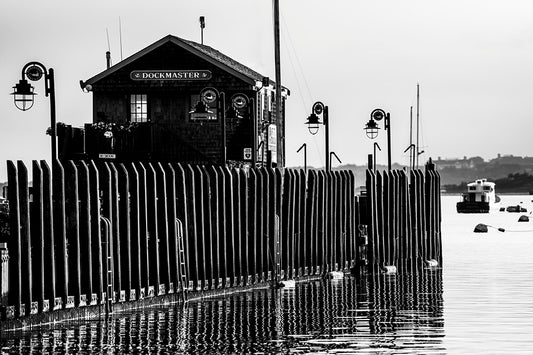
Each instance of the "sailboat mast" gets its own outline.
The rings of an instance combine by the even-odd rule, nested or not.
[[[279,11],[279,0],[273,0],[274,36],[275,67],[276,95],[275,103],[276,111],[276,133],[277,153],[276,161],[279,166],[284,166],[284,146],[281,139],[284,135],[284,120],[282,120],[282,95],[281,74],[280,51],[280,34]]]
[[[417,123],[416,132],[416,167],[418,170],[419,164],[419,157],[420,153],[419,144],[419,83],[417,83],[417,98],[416,121],[416,125]]]
[[[413,132],[412,134],[413,128],[413,106],[410,106],[410,142],[409,140],[410,146],[409,144],[410,152],[410,156],[409,161],[410,169],[411,171],[414,167],[414,150],[412,149],[413,143]]]

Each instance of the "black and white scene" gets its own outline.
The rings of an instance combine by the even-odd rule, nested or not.
[[[3,1],[0,5],[0,312],[0,354],[533,354],[533,313],[533,85],[533,2],[525,0],[371,1],[337,0],[228,0],[88,1],[51,0],[47,1]]]

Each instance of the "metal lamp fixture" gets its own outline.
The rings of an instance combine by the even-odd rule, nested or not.
[[[381,109],[374,109],[370,115],[370,119],[367,123],[364,129],[365,129],[367,137],[371,139],[375,139],[378,135],[379,126],[376,121],[384,120],[385,127],[384,127],[387,132],[388,154],[388,170],[391,171],[391,144],[390,121],[390,114]]]
[[[232,96],[231,101],[231,105],[226,111],[225,106],[225,93],[212,87],[208,87],[201,90],[200,95],[200,99],[195,106],[194,109],[188,113],[192,115],[197,114],[205,114],[214,113],[208,109],[214,106],[216,109],[217,119],[220,119],[221,130],[222,134],[221,141],[221,164],[225,166],[227,161],[226,130],[226,118],[237,119],[243,118],[241,111],[248,108],[250,118],[254,118],[253,105],[253,99],[248,98],[246,95],[238,93]],[[257,153],[255,147],[252,151],[252,160],[255,167],[257,159]],[[254,137],[253,146],[257,147],[257,138]],[[254,120],[254,128],[255,126],[255,118]]]
[[[325,106],[322,102],[318,101],[313,104],[312,108],[312,112],[307,119],[306,123],[308,127],[309,132],[314,135],[318,133],[320,125],[323,124],[325,127],[325,167],[326,171],[330,171],[330,165],[329,142],[329,111],[328,106]],[[322,121],[320,121],[320,116],[322,116]]]
[[[45,85],[45,95],[50,97],[51,137],[51,158],[53,162],[57,158],[56,127],[55,98],[54,72],[52,68],[47,70],[45,66],[38,62],[29,62],[23,67],[21,80],[13,88],[14,90],[12,94],[15,106],[22,111],[26,111],[33,107],[35,94],[34,92],[34,88],[26,79],[33,81],[37,81],[44,77]]]
[[[322,124],[319,117],[314,113],[312,113],[308,118],[306,124],[308,125],[308,129],[309,131],[312,135],[316,135],[318,133],[319,129],[319,125]]]
[[[378,136],[379,130],[380,129],[376,121],[371,118],[367,123],[364,129],[368,138],[370,139],[374,139]]]
[[[198,101],[193,110],[189,111],[189,114],[203,114],[212,113],[207,105],[204,101],[200,100],[201,101]]]
[[[13,87],[14,91],[11,95],[13,95],[14,101],[15,106],[20,110],[24,111],[29,110],[33,106],[34,102],[34,97],[37,93],[34,93],[34,87],[28,83],[28,81],[24,79],[20,79],[18,84]]]

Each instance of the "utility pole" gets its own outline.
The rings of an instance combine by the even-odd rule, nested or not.
[[[279,11],[279,0],[273,0],[274,33],[275,65],[276,97],[275,101],[276,105],[275,114],[276,112],[276,143],[277,147],[276,152],[277,155],[276,160],[278,165],[284,166],[284,146],[282,146],[282,138],[285,133],[284,121],[282,119],[282,92],[281,75],[280,52],[280,34]],[[281,148],[281,155],[279,153]],[[281,159],[277,158],[281,156]]]

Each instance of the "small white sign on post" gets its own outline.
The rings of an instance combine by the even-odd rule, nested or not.
[[[243,151],[243,159],[246,160],[252,160],[252,148],[244,148]]]
[[[271,158],[273,163],[277,163],[277,128],[276,124],[270,124],[268,127],[268,148],[271,152]]]

